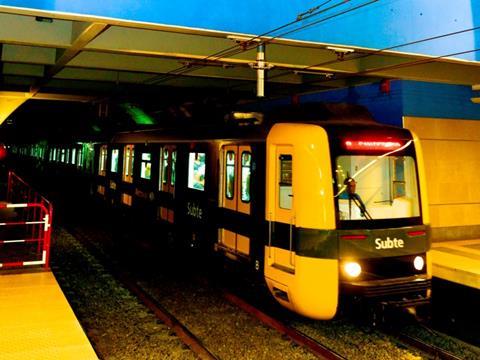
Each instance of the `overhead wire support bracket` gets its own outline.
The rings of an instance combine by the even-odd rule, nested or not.
[[[265,71],[266,67],[265,56],[265,43],[260,43],[257,47],[256,67],[257,71],[257,97],[264,97],[265,95]]]

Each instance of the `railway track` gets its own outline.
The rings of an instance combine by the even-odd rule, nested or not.
[[[347,359],[345,357],[332,350],[305,334],[291,326],[285,324],[258,309],[232,293],[225,291],[224,296],[227,300],[231,302],[258,319],[265,324],[289,337],[297,344],[306,348],[320,358],[325,359]],[[393,336],[403,344],[420,352],[428,356],[428,358],[442,360],[462,360],[462,358],[455,355],[450,352],[439,347],[424,341],[417,337],[405,333],[397,332],[388,332],[388,336]],[[430,332],[434,333],[432,329]]]
[[[224,296],[227,300],[253,316],[266,325],[289,337],[294,342],[298,345],[303,346],[319,358],[327,360],[342,360],[346,358],[312,338],[272,317],[251,305],[232,293],[225,291]]]
[[[192,332],[170,313],[140,286],[136,282],[132,276],[126,272],[121,270],[116,266],[112,264],[112,261],[93,244],[89,240],[87,236],[78,232],[74,231],[75,237],[98,259],[102,262],[102,263],[115,278],[122,283],[122,285],[138,298],[156,317],[159,320],[166,324],[177,335],[179,339],[195,353],[201,360],[219,360]]]
[[[154,313],[156,317],[174,331],[181,341],[185,343],[200,359],[211,360],[216,360],[218,359],[192,332],[170,313],[154,298],[137,283],[130,274],[117,268],[108,257],[93,244],[89,240],[87,236],[78,232],[74,232],[76,238],[97,258],[106,266],[113,276],[118,280],[150,310]],[[309,351],[317,357],[326,360],[345,360],[346,358],[335,352],[319,342],[311,338],[297,330],[286,325],[250,305],[238,297],[228,292],[224,292],[224,297],[230,302],[253,316],[261,322],[271,328],[286,336],[293,342]]]
[[[433,359],[450,360],[461,360],[463,359],[437,346],[428,343],[414,336],[403,333],[397,333],[393,335],[397,338],[403,343],[418,350],[419,351],[428,355]]]
[[[210,350],[185,326],[171,314],[148,292],[139,285],[133,276],[124,270],[99,248],[94,241],[90,241],[89,235],[78,231],[73,231],[76,237],[96,258],[100,260],[112,275],[118,280],[133,294],[162,322],[175,332],[179,339],[195,353],[200,359],[219,359],[216,355]],[[225,299],[257,319],[265,325],[277,331],[284,336],[289,338],[294,343],[302,347],[320,359],[348,359],[297,329],[267,314],[230,292],[224,290],[223,294]],[[407,334],[390,332],[388,335],[395,338],[399,342],[422,353],[427,355],[427,358],[436,359],[455,360],[460,358],[434,345],[425,342],[420,339]]]
[[[205,346],[200,339],[195,336],[191,331],[169,312],[153,297],[137,283],[133,276],[123,270],[98,248],[94,243],[90,241],[89,236],[77,231],[72,231],[75,236],[108,270],[122,285],[138,298],[156,317],[174,331],[177,336],[201,359],[210,360],[215,360],[219,359],[216,355]],[[320,359],[329,360],[345,360],[346,358],[338,354],[317,341],[269,316],[245,302],[231,293],[224,292],[225,298],[231,303],[252,315],[262,323],[274,329],[284,336],[288,337],[291,341],[304,348]]]

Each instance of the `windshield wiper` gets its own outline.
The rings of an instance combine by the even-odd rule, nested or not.
[[[358,194],[354,193],[350,194],[349,195],[349,202],[352,201],[359,209],[362,216],[369,220],[372,220],[372,218],[368,211],[367,210],[365,205]]]

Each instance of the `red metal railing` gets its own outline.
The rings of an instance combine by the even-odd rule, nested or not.
[[[7,268],[40,265],[49,268],[51,231],[51,226],[53,209],[51,203],[37,192],[23,180],[10,170],[8,178],[8,182],[6,203],[0,203],[0,268]]]

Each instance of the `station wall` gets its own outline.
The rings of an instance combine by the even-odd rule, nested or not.
[[[480,187],[478,171],[480,167],[480,121],[451,119],[411,117],[407,115],[404,119],[404,126],[414,131],[420,138],[424,154],[428,192],[432,237],[434,241],[476,238],[480,238]]]

